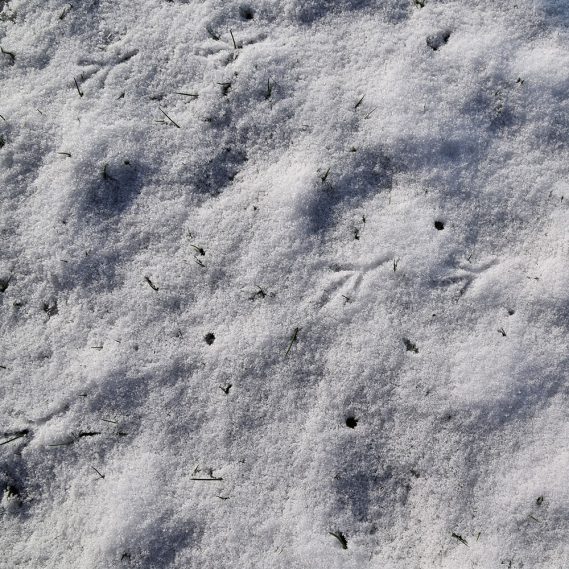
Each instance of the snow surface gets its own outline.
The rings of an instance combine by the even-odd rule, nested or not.
[[[566,0],[334,0],[70,0],[0,0],[1,341],[0,346],[0,568],[85,568],[556,568],[569,566],[569,416],[568,398],[569,5]]]

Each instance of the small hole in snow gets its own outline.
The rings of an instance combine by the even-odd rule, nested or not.
[[[239,11],[240,17],[244,20],[250,20],[254,19],[254,13],[253,9],[249,6],[244,4],[240,6]]]
[[[411,341],[407,338],[403,338],[403,342],[406,348],[406,350],[414,353],[418,353],[419,351],[418,347]]]
[[[9,499],[10,497],[15,498],[19,497],[21,494],[20,490],[16,487],[11,485],[8,485],[5,490],[6,494],[6,495]]]
[[[357,426],[359,420],[352,416],[346,418],[346,426],[353,429]]]
[[[215,335],[214,334],[210,332],[211,333],[206,334],[204,338],[205,342],[209,345],[212,345],[215,339]]]
[[[444,223],[440,221],[435,221],[434,224],[435,228],[440,231],[444,229]]]
[[[436,34],[429,36],[426,41],[427,45],[433,50],[436,51],[444,45],[449,41],[451,35],[451,31],[445,30],[447,31],[442,31]]]

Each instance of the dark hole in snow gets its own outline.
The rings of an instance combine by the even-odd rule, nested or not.
[[[0,292],[3,293],[6,291],[9,285],[11,279],[11,275],[9,278],[5,279],[0,279]]]
[[[426,42],[429,47],[435,51],[436,51],[440,48],[447,43],[451,35],[450,31],[446,30],[430,36],[427,38]]]
[[[544,497],[542,496],[540,496],[536,499],[536,503],[538,506],[542,505],[543,501],[544,501]]]
[[[210,332],[211,333],[206,334],[204,338],[205,342],[209,345],[212,345],[215,339],[215,335],[214,334]]]
[[[353,429],[357,426],[359,420],[352,416],[346,418],[346,426]]]
[[[49,317],[53,316],[57,314],[58,314],[58,308],[57,301],[55,300],[51,300],[51,301],[43,303],[43,309]]]
[[[4,147],[6,143],[5,139],[1,134],[0,136],[0,149]]]
[[[8,484],[5,490],[7,498],[16,498],[20,496],[21,495],[21,491],[15,486]]]
[[[418,354],[419,350],[415,344],[408,339],[407,338],[403,338],[403,341],[405,345],[407,351],[410,351]]]
[[[249,297],[249,299],[253,301],[259,298],[264,299],[267,295],[267,293],[262,288],[257,285],[258,290]]]
[[[231,82],[225,82],[223,83],[218,83],[218,85],[220,85],[222,89],[221,90],[223,96],[227,96],[231,88],[232,84]]]
[[[239,13],[240,17],[244,20],[252,20],[254,17],[254,10],[249,5],[243,4],[242,4],[239,9]]]
[[[444,229],[444,223],[441,221],[435,221],[434,224],[435,228],[440,231]]]
[[[511,309],[508,309],[508,316],[509,314],[511,316],[515,314],[515,310]]]

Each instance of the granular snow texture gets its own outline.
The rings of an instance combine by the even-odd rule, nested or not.
[[[569,566],[569,233],[569,4],[564,0],[265,0],[0,0],[0,524],[2,569],[214,568],[549,569]]]

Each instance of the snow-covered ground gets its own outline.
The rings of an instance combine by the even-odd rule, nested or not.
[[[0,306],[0,568],[378,568],[559,568],[569,566],[569,267],[569,2],[563,0],[257,0],[0,0]]]

